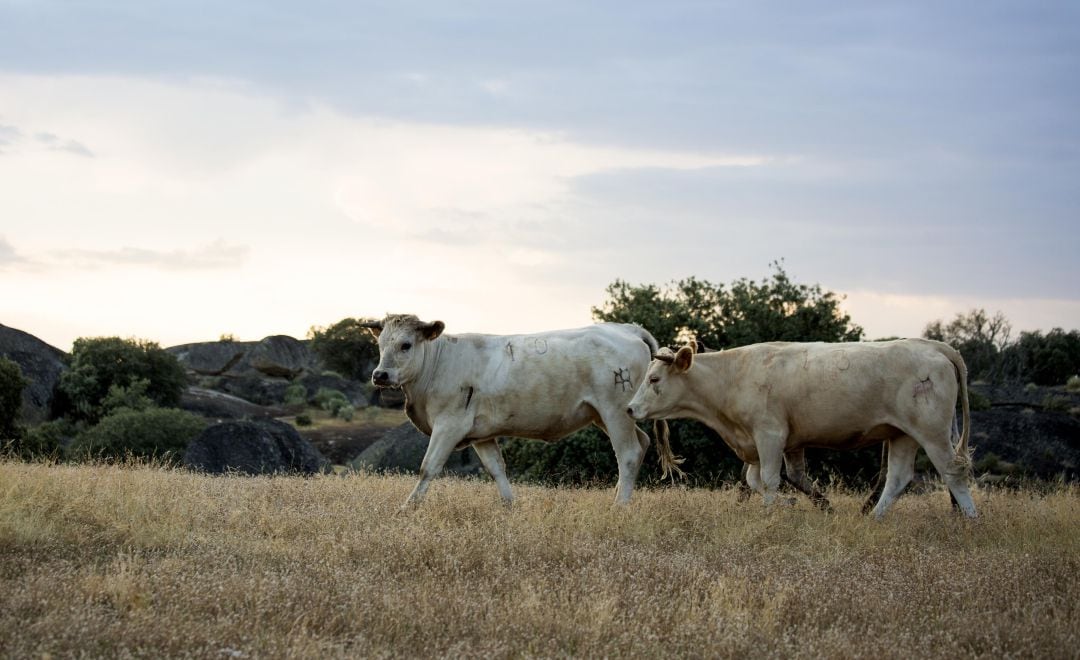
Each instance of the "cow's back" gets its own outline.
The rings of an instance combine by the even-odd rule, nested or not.
[[[475,425],[473,435],[514,435],[552,440],[595,420],[597,409],[623,410],[643,378],[651,357],[648,334],[635,326],[620,324],[599,324],[582,328],[517,335],[462,334],[439,337],[446,343],[440,360],[438,389],[445,396],[458,397],[463,412],[474,405]]]
[[[957,383],[953,365],[932,342],[921,340],[897,340],[886,342],[842,343],[765,343],[726,351],[720,354],[729,363],[727,389],[728,404],[736,416],[759,423],[764,420],[786,425],[794,442],[810,442],[828,445],[851,441],[875,428],[878,434],[890,435],[889,427],[904,429],[929,418],[951,420],[956,399]]]

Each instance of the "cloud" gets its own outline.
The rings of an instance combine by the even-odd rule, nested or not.
[[[22,133],[17,127],[13,126],[0,124],[0,154],[4,154],[4,147],[12,145],[22,138]]]
[[[0,237],[0,270],[10,265],[26,263],[27,260],[18,254],[15,249],[4,237]]]
[[[192,249],[158,250],[126,246],[116,250],[63,250],[55,252],[55,256],[67,263],[74,263],[77,267],[98,268],[114,266],[147,267],[170,271],[215,270],[238,268],[246,262],[250,251],[247,246],[226,244],[220,241]]]
[[[42,132],[35,135],[35,139],[49,150],[69,152],[76,155],[93,158],[94,154],[83,144],[75,140],[62,138],[52,133]]]
[[[36,132],[34,136],[34,141],[43,148],[50,151],[57,151],[66,152],[85,157],[94,158],[94,153],[82,143],[76,140],[61,137],[51,132]],[[13,146],[23,141],[24,134],[22,130],[15,126],[7,125],[0,125],[0,154],[4,153],[4,146]]]

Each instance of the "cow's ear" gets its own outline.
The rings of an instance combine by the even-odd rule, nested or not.
[[[677,372],[683,372],[689,369],[692,365],[694,353],[693,347],[689,346],[683,346],[676,352],[673,364],[673,366]]]
[[[445,328],[445,324],[441,321],[434,321],[434,322],[420,326],[419,330],[424,339],[429,340],[433,340],[441,335]]]
[[[375,338],[378,338],[383,328],[383,321],[367,321],[359,323],[359,326],[368,329]]]

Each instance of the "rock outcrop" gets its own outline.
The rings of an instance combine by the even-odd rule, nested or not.
[[[353,468],[378,471],[418,473],[430,437],[420,432],[411,423],[407,422],[388,432],[354,459],[350,464]],[[483,468],[474,450],[468,448],[461,451],[456,451],[451,454],[443,470],[443,474],[452,474],[466,476],[484,473]]]
[[[23,391],[23,400],[21,416],[24,423],[38,423],[49,419],[54,400],[56,387],[66,366],[64,360],[66,353],[25,332],[0,324],[0,354],[19,364],[23,376],[30,382]]]
[[[286,415],[290,411],[278,406],[264,406],[253,403],[248,400],[218,391],[197,387],[188,387],[182,395],[179,405],[181,409],[197,414],[209,419],[225,420],[280,417]]]
[[[319,364],[315,355],[310,351],[307,342],[283,335],[276,335],[252,342],[226,341],[208,342],[181,345],[167,348],[168,352],[174,355],[186,369],[199,376],[240,376],[257,374],[262,376],[292,379],[304,373],[318,370]]]
[[[297,474],[312,474],[330,471],[329,464],[321,454],[291,426],[276,420],[259,420],[255,421],[230,421],[210,426],[189,444],[183,458],[183,464],[192,469],[212,474],[220,474],[232,472],[253,475],[292,473]]]

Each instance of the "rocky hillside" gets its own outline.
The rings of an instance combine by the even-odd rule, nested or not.
[[[49,419],[54,399],[55,390],[65,366],[64,360],[66,353],[25,332],[0,324],[0,354],[19,364],[24,377],[30,382],[23,392],[22,419],[27,423],[38,423]]]

